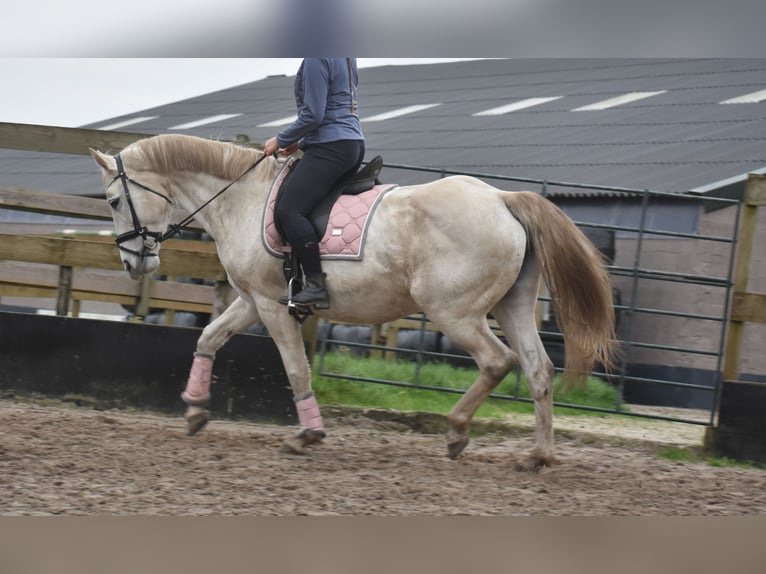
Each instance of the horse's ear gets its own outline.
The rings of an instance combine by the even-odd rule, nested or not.
[[[116,171],[116,163],[112,157],[97,150],[93,148],[88,148],[90,153],[96,162],[103,170],[108,172],[112,172]]]

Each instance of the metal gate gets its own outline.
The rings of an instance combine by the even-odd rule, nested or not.
[[[713,426],[721,389],[724,346],[741,204],[735,200],[621,187],[600,186],[395,165],[386,168],[450,175],[470,175],[507,189],[534,189],[558,203],[590,238],[606,234],[613,240],[611,257],[606,253],[610,275],[615,289],[615,311],[619,319],[617,330],[622,356],[618,370],[613,373],[593,372],[595,376],[606,378],[619,389],[614,406],[608,409],[556,402],[558,406],[709,426]],[[314,362],[318,373],[327,377],[453,393],[465,391],[420,383],[420,366],[427,361],[465,361],[466,355],[460,350],[434,344],[434,330],[425,316],[419,315],[382,326],[355,327],[351,337],[349,328],[323,321],[318,328],[318,354]],[[340,344],[361,353],[391,353],[397,356],[411,356],[416,364],[413,380],[403,381],[365,378],[325,368],[326,352]],[[540,333],[552,359],[560,353],[563,339],[548,311],[549,298],[542,294],[539,299]],[[407,346],[388,345],[385,330],[404,329],[410,334]],[[500,400],[531,401],[518,394],[520,374],[517,370],[515,392],[489,395]],[[645,406],[650,405],[677,405],[677,409],[652,409]]]

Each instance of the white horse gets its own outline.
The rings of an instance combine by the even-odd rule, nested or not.
[[[321,318],[359,324],[378,324],[420,311],[476,361],[480,375],[448,414],[447,455],[456,459],[469,442],[469,425],[478,407],[508,373],[521,364],[535,404],[535,446],[524,463],[534,469],[554,462],[552,377],[555,371],[536,329],[535,308],[541,276],[549,287],[566,349],[565,377],[576,382],[592,371],[595,360],[609,368],[615,353],[614,320],[610,281],[599,253],[572,221],[552,203],[535,192],[504,192],[472,177],[454,176],[421,185],[394,188],[380,200],[369,227],[362,261],[327,260],[324,264],[332,308],[315,312]],[[311,376],[299,324],[278,300],[287,290],[281,259],[267,252],[260,236],[267,194],[283,163],[254,149],[183,135],[159,135],[135,142],[114,156],[90,149],[103,174],[106,196],[111,207],[124,267],[135,280],[156,270],[160,263],[158,253],[175,206],[191,213],[210,201],[194,218],[216,241],[219,258],[238,297],[222,315],[205,327],[199,338],[184,397],[189,435],[206,425],[211,372],[216,351],[234,335],[261,320],[278,347],[296,402],[301,430],[284,442],[299,451],[325,437],[323,422],[311,384]],[[510,346],[505,345],[489,328],[488,313],[498,322]]]

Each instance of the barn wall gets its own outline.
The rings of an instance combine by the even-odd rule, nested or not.
[[[645,269],[720,278],[728,276],[731,248],[731,244],[691,239],[655,238],[644,237],[639,266]],[[638,313],[633,317],[632,340],[717,352],[720,344],[721,323],[687,318],[676,318]],[[641,279],[635,297],[636,305],[641,307],[717,316],[722,318],[726,301],[724,289],[718,287]],[[633,347],[629,351],[628,362],[710,370],[717,369],[717,358],[694,354]],[[762,341],[766,340],[766,325],[747,324],[740,366],[743,374],[766,376],[766,355],[762,349]],[[748,291],[766,293],[766,209],[760,209],[757,230]],[[732,237],[737,209],[731,207],[700,215],[699,234],[705,236]],[[637,238],[619,237],[616,241],[616,266],[632,267],[635,257]],[[631,277],[613,277],[614,284],[622,291],[623,304],[630,304],[633,286]],[[620,326],[621,337],[627,334],[627,324],[624,320]]]

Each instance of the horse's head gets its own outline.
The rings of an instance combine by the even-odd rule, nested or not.
[[[121,153],[114,156],[105,154],[91,148],[90,152],[102,171],[106,197],[111,210],[116,232],[116,242],[120,250],[124,268],[128,271],[132,279],[137,279],[156,270],[159,265],[159,251],[171,212],[171,202],[167,188],[167,180],[157,174],[130,165],[125,167]],[[126,153],[123,157],[131,157]]]

